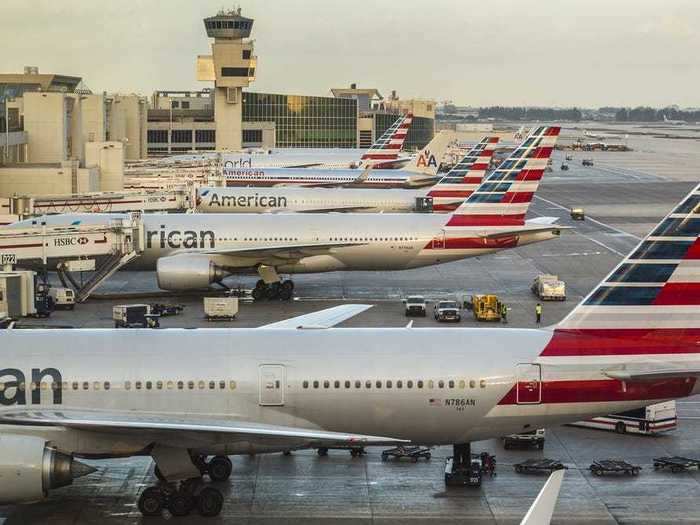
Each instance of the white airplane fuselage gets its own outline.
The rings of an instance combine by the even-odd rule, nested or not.
[[[0,333],[5,375],[21,373],[26,392],[6,386],[0,411],[21,408],[36,412],[45,407],[167,414],[191,421],[204,417],[400,438],[423,444],[447,444],[467,442],[579,420],[649,404],[647,399],[624,399],[625,385],[616,383],[611,401],[574,400],[549,402],[547,390],[560,381],[611,383],[600,369],[613,367],[616,360],[629,363],[630,358],[547,358],[539,355],[553,337],[552,330],[508,329],[339,329],[318,330],[223,329],[113,330],[7,330]],[[3,433],[48,435],[59,449],[86,456],[133,454],[145,448],[152,437],[36,427],[3,425]],[[290,444],[229,442],[222,436],[220,443],[204,445],[200,453],[235,454],[288,449]],[[699,354],[665,357],[664,366],[700,366]],[[522,375],[523,365],[538,371],[536,391],[529,390],[528,378]],[[49,368],[57,373],[52,380],[62,385],[60,389],[40,383],[52,379],[36,375]],[[659,359],[651,356],[637,359],[658,365]],[[163,444],[182,445],[163,435]],[[691,383],[684,396],[698,390]]]
[[[363,178],[363,169],[279,168],[224,168],[223,175],[227,186],[248,186],[263,187],[281,185],[292,185],[301,184],[305,185],[334,186],[343,185],[376,188],[401,188],[424,187],[435,183],[435,176],[428,174],[421,174],[406,170],[374,170],[367,176]]]
[[[414,189],[332,188],[292,186],[284,187],[241,187],[222,188],[212,187],[199,188],[197,211],[201,213],[247,213],[328,211],[393,212],[404,213],[416,211],[416,199],[427,195],[429,189]]]
[[[526,232],[528,226],[509,226],[508,231],[524,230],[520,235],[513,234],[495,239],[485,239],[482,234],[498,231],[499,227],[445,227],[449,216],[437,214],[144,214],[145,250],[128,268],[143,270],[154,270],[158,259],[172,255],[206,253],[215,264],[235,272],[238,267],[244,273],[261,260],[233,253],[221,253],[227,250],[258,249],[288,245],[335,243],[353,245],[333,247],[329,254],[303,255],[290,262],[270,261],[280,273],[313,273],[346,270],[372,271],[409,269],[439,264],[554,238],[559,233],[550,231]],[[69,225],[78,221],[82,224],[107,224],[111,219],[125,216],[117,214],[67,214],[42,217],[48,225]]]

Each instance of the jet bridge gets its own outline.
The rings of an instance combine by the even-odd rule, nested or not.
[[[37,220],[33,225],[20,228],[0,228],[0,265],[5,266],[8,270],[15,266],[43,271],[56,270],[61,280],[66,286],[68,281],[76,291],[76,300],[82,303],[104,281],[125,265],[139,256],[144,250],[145,237],[143,224],[140,213],[132,213],[129,218],[112,219],[108,224],[100,225],[51,226]],[[93,273],[81,285],[71,274],[76,271],[89,271]]]

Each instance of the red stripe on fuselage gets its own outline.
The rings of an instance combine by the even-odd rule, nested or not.
[[[545,356],[590,356],[672,354],[687,354],[700,353],[700,329],[670,329],[554,329],[554,335],[540,355]]]
[[[619,380],[581,380],[547,381],[541,383],[541,404],[576,403],[591,403],[667,399],[687,396],[692,392],[697,378],[690,377],[644,382],[623,382]],[[517,405],[517,391],[518,385],[514,385],[498,405]],[[528,387],[532,386],[532,382],[520,382],[521,394],[528,391]]]
[[[432,240],[423,248],[429,250],[452,249],[458,249],[471,250],[469,249],[509,248],[517,246],[517,238],[514,236],[503,236],[505,237],[493,238],[474,237],[472,238],[446,238],[444,242],[444,248],[434,248]]]

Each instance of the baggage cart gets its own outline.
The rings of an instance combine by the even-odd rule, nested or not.
[[[391,457],[397,459],[406,458],[410,458],[413,462],[417,462],[421,458],[428,460],[431,460],[431,452],[429,448],[417,446],[410,446],[404,447],[401,446],[386,450],[381,453],[381,461],[387,461]]]
[[[317,449],[317,453],[320,457],[324,457],[328,455],[328,450],[349,450],[352,457],[359,457],[366,454],[365,448],[361,446],[353,447],[347,447],[340,446],[336,447],[320,447]]]
[[[620,473],[632,476],[637,476],[641,470],[641,466],[633,465],[623,460],[607,459],[606,460],[594,461],[589,468],[592,473],[597,476],[601,476],[608,473]]]
[[[239,312],[238,297],[227,296],[225,297],[204,297],[204,307],[205,319],[208,321],[233,321]]]
[[[567,469],[560,460],[556,460],[544,458],[540,459],[529,459],[523,462],[515,464],[514,467],[515,472],[520,473],[525,473],[546,472],[551,473],[556,470]]]
[[[700,460],[678,456],[673,456],[671,457],[662,457],[654,458],[653,461],[654,469],[656,470],[668,468],[675,473],[687,471],[693,468],[700,468]]]

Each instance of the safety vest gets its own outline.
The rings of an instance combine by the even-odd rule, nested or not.
[[[536,305],[536,312],[537,314],[541,314],[542,312],[542,306],[540,305]]]

